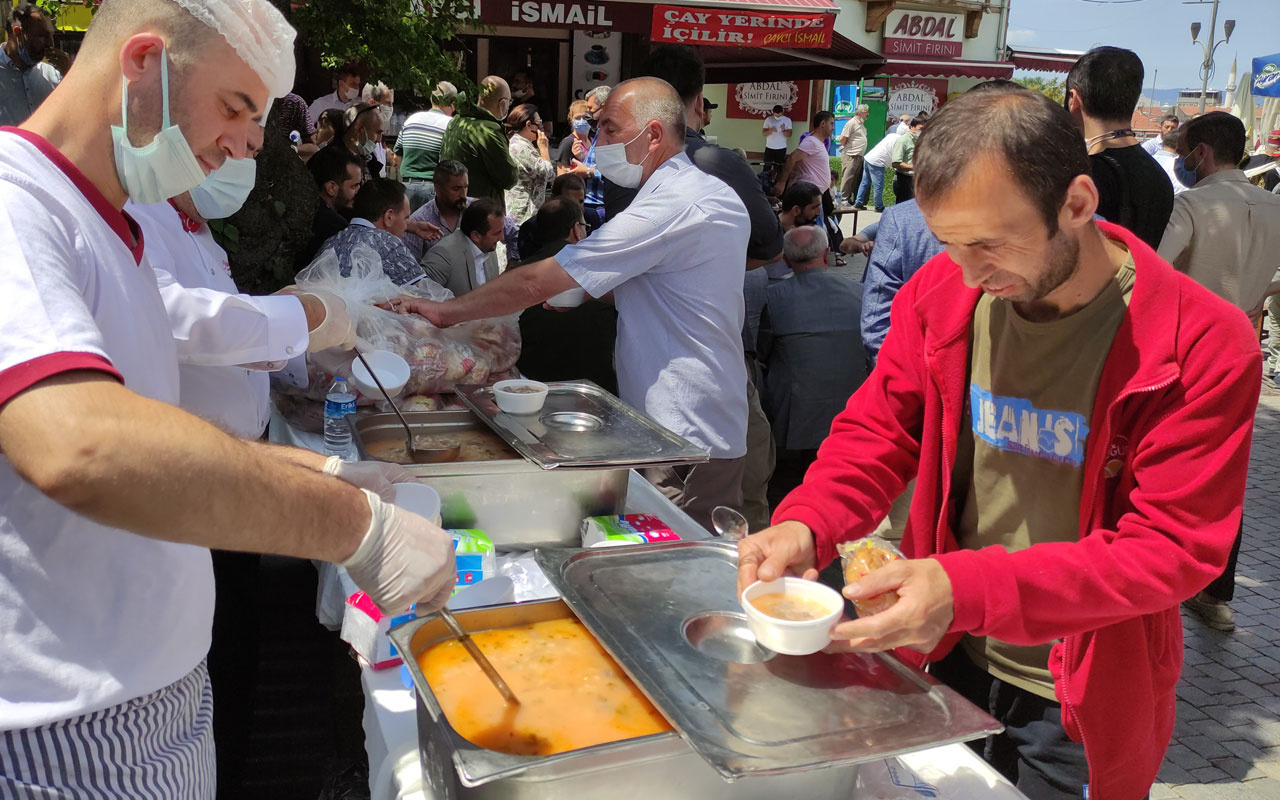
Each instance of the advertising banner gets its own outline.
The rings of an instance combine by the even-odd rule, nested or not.
[[[1254,96],[1271,97],[1280,97],[1280,53],[1272,55],[1253,59],[1252,82],[1252,92]]]
[[[808,115],[810,81],[781,81],[733,84],[728,84],[726,117],[738,119],[761,119],[772,111],[774,105],[782,105],[785,113],[796,122],[805,123]]]
[[[800,48],[829,48],[832,43],[835,15],[822,13],[783,13],[657,5],[653,7],[651,37],[653,41],[708,46]]]

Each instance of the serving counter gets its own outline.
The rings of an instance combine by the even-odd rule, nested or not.
[[[934,798],[1015,800],[1024,797],[962,743],[914,749],[938,741],[957,741],[961,736],[955,735],[923,740],[913,746],[869,751],[862,764],[846,766],[846,779],[826,782],[837,788],[823,796],[859,798]],[[423,771],[422,756],[423,741],[442,741],[448,725],[420,731],[419,724],[436,725],[437,714],[427,715],[408,680],[409,668],[394,668],[377,671],[364,666],[361,677],[365,699],[364,726],[369,765],[370,792],[373,800],[408,798],[415,800],[447,800],[434,792]],[[653,769],[673,769],[676,760],[693,770],[704,770],[713,780],[712,794],[719,797],[755,797],[763,783],[772,783],[780,774],[782,761],[764,763],[770,768],[754,773],[745,768],[736,773],[744,783],[730,783],[719,780],[733,772],[731,761],[719,764],[720,777],[705,762],[717,764],[708,754],[724,748],[723,740],[710,747],[692,737],[693,751],[678,736],[667,734],[672,743],[663,740],[649,745],[657,748]],[[659,517],[687,543],[710,539],[710,534],[665,498],[634,470],[626,470],[624,495],[612,513],[647,514]],[[355,588],[338,567],[318,564],[321,574],[316,617],[331,629],[340,626],[345,599]],[[293,429],[276,414],[271,425],[271,441],[323,451],[323,438]],[[785,749],[769,753],[770,758],[781,754],[791,766],[800,765],[806,771],[795,774],[798,779],[811,781],[837,768],[813,770],[813,763],[803,767],[803,757]],[[623,800],[642,788],[619,772],[616,787],[608,793],[613,800]],[[847,744],[858,731],[835,729],[825,734],[832,738],[826,746],[838,748],[841,741]],[[902,680],[917,682],[918,701],[928,703],[939,693],[903,672]],[[942,713],[938,719],[948,723],[959,713],[956,706],[944,704],[929,713]],[[737,742],[738,750],[758,762],[763,754],[750,752],[755,736]],[[681,717],[679,730],[691,730],[704,723]],[[441,768],[450,772],[455,766],[446,754],[440,753]],[[475,506],[483,498],[469,497],[466,488],[460,485],[458,491]],[[708,797],[708,787],[704,786],[688,796]],[[751,665],[730,665],[731,670],[743,674]],[[493,796],[507,796],[507,789],[494,786]],[[743,707],[762,700],[758,698],[739,699]],[[664,797],[683,797],[679,790],[662,792]],[[605,641],[611,651],[620,645],[620,640]],[[655,686],[642,682],[647,694],[654,695]],[[711,551],[699,551],[723,560],[728,556],[717,556]],[[650,679],[662,680],[660,671],[655,671]],[[671,709],[663,708],[664,714],[671,718]],[[575,606],[575,613],[582,617],[582,609]],[[697,673],[696,663],[687,665]],[[915,751],[892,756],[906,749]],[[602,632],[592,627],[598,639]],[[614,636],[626,633],[622,627]],[[777,796],[792,795],[784,790]],[[556,576],[548,575],[555,584]],[[423,476],[431,484],[431,476]],[[549,542],[536,543],[545,547]]]

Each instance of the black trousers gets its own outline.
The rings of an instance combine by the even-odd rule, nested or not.
[[[1234,581],[1238,556],[1242,541],[1243,523],[1241,523],[1229,555],[1228,563],[1223,573],[1206,587],[1205,592],[1214,599],[1219,601],[1228,602],[1233,599],[1235,586]]]
[[[1014,784],[1025,795],[1036,800],[1081,800],[1089,777],[1083,746],[1068,737],[1062,724],[1060,704],[996,679],[974,663],[958,645],[946,658],[930,667],[930,673],[1000,721],[1005,727],[1005,732],[969,744],[989,764]]]
[[[895,197],[895,202],[903,202],[914,198],[914,175],[908,174],[895,171],[893,182],[893,190]]]

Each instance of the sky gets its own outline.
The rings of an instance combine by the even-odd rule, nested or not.
[[[1157,89],[1200,88],[1200,65],[1205,54],[1200,45],[1191,43],[1190,26],[1193,21],[1201,22],[1201,42],[1207,38],[1212,4],[1188,5],[1178,0],[1127,0],[1123,2],[1096,0],[1011,0],[1008,40],[1011,46],[1086,50],[1098,45],[1115,45],[1136,51],[1145,66],[1144,92],[1150,93],[1154,76]],[[1230,41],[1218,47],[1214,56],[1216,71],[1209,79],[1209,88],[1224,89],[1233,57],[1238,59],[1239,76],[1250,70],[1253,58],[1280,52],[1280,0],[1219,0],[1216,39],[1224,37],[1223,21],[1232,18],[1238,22]]]

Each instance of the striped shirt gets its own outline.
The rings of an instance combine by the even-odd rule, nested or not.
[[[394,147],[394,152],[402,158],[400,173],[402,178],[433,179],[435,167],[439,160],[444,133],[453,118],[434,108],[427,111],[413,114],[407,119]]]

